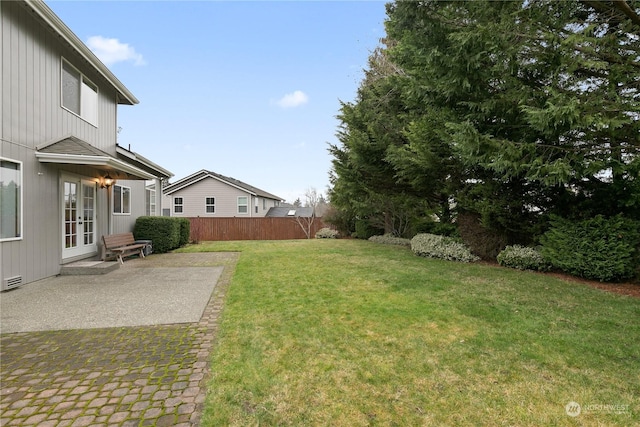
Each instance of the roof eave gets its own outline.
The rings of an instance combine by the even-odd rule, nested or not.
[[[111,157],[103,156],[92,156],[68,154],[36,152],[36,158],[42,163],[73,164],[106,167],[132,175],[142,179],[151,180],[157,177],[145,171],[120,160]]]
[[[141,155],[137,153],[131,151],[119,146],[116,146],[116,152],[119,154],[136,161],[155,172],[157,172],[156,176],[162,177],[168,179],[174,176],[174,174],[166,169],[160,166]]]
[[[124,85],[97,57],[45,3],[41,0],[22,0],[28,5],[55,31],[66,41],[86,60],[118,91],[118,103],[123,104],[134,105],[140,102]]]

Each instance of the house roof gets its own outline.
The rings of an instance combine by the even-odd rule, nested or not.
[[[121,159],[129,163],[132,163],[137,166],[152,173],[158,177],[168,179],[174,176],[173,173],[151,161],[138,153],[132,151],[116,144],[116,153]]]
[[[245,183],[239,180],[209,171],[203,169],[174,183],[167,186],[163,189],[164,194],[168,195],[191,185],[204,179],[211,178],[225,183],[234,187],[238,188],[251,194],[257,196],[275,200],[282,201],[283,199],[278,196],[272,194],[258,188]]]
[[[312,217],[314,212],[312,207],[296,207],[286,206],[284,207],[271,207],[267,212],[265,216],[268,217]]]
[[[64,40],[101,75],[118,91],[118,103],[130,105],[139,104],[138,100],[77,36],[73,33],[53,11],[41,0],[23,0],[25,4],[33,10],[56,34]]]
[[[83,165],[92,166],[99,169],[116,174],[122,179],[154,179],[157,177],[162,177],[162,172],[149,167],[143,169],[129,162],[118,159],[80,139],[74,136],[67,136],[65,138],[40,145],[36,147],[36,158],[42,163],[49,163]]]

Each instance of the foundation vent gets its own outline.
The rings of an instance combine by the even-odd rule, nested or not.
[[[22,276],[16,276],[12,277],[3,279],[1,289],[3,291],[12,289],[18,287],[22,285]]]

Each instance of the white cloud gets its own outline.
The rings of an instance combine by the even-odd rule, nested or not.
[[[100,36],[91,36],[87,41],[87,45],[93,52],[105,65],[109,66],[118,62],[131,61],[136,65],[145,65],[146,63],[141,54],[137,53],[133,47],[125,43],[121,43],[118,39],[112,38],[107,38]]]
[[[299,90],[297,90],[292,93],[287,94],[277,101],[276,102],[277,105],[283,108],[292,108],[300,106],[307,103],[309,98],[305,93]]]

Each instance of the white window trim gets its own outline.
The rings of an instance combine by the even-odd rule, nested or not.
[[[215,205],[216,205],[214,196],[208,196],[210,197],[205,197],[205,214],[208,215],[214,215],[215,213]],[[213,212],[208,212],[207,208],[210,206],[214,207],[213,208]],[[213,204],[207,203],[207,199],[213,199]]]
[[[177,215],[183,215],[184,213],[184,197],[173,197],[173,213]],[[182,211],[181,212],[177,212],[176,210],[176,206],[180,206],[182,209]],[[182,203],[178,205],[177,203],[176,205],[176,199],[181,199]]]
[[[249,205],[249,197],[247,196],[238,196],[237,199],[237,214],[242,215],[246,215],[250,214]],[[240,212],[240,207],[242,206],[246,207],[246,212]],[[242,198],[246,199],[246,203],[242,204],[240,204],[240,199]]]
[[[0,157],[0,161],[1,160],[17,164],[19,165],[19,173],[20,185],[19,198],[20,210],[19,208],[20,216],[20,223],[19,236],[16,237],[0,238],[0,242],[16,241],[23,240],[24,236],[24,202],[23,193],[24,181],[23,162],[9,158],[4,157]]]
[[[112,192],[112,214],[118,216],[131,216],[132,194],[131,187],[124,186],[119,184],[115,184],[111,187],[113,188]],[[115,187],[119,187],[124,190],[125,188],[129,190],[129,212],[113,212],[115,208]],[[124,198],[123,196],[125,191],[121,191],[120,195],[121,201],[120,199],[121,210],[124,206],[124,202],[123,204]]]
[[[79,118],[97,128],[98,127],[99,105],[99,87],[91,80],[87,77],[77,68],[71,64],[71,62],[62,57],[60,64],[60,71],[61,75],[60,80],[60,104],[62,108]],[[80,114],[73,111],[64,105],[63,98],[63,94],[64,90],[62,78],[64,71],[64,65],[66,63],[71,68],[75,70],[80,76]],[[95,88],[96,97],[95,114],[95,118],[86,117],[82,115],[83,103],[86,102],[86,97],[83,97],[83,93],[82,88],[83,84],[87,86],[91,86]]]

